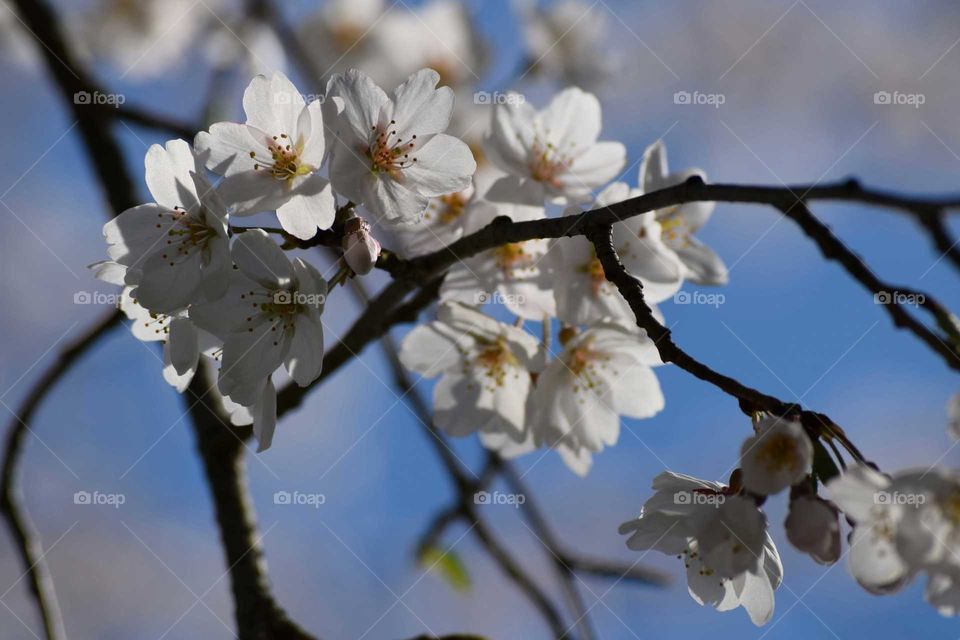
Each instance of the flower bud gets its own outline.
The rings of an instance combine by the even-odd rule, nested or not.
[[[809,555],[819,564],[832,564],[839,559],[841,547],[839,519],[837,509],[826,501],[814,495],[799,495],[791,500],[789,513],[785,523],[786,535],[791,544],[799,550]]]
[[[381,252],[381,244],[370,234],[371,226],[359,216],[348,220],[345,224],[345,234],[342,240],[343,258],[356,275],[365,275],[372,270]]]

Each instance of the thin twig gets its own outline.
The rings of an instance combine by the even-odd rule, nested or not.
[[[120,324],[121,312],[114,311],[96,324],[65,348],[30,390],[16,411],[7,431],[0,485],[0,509],[11,532],[41,618],[47,640],[66,640],[66,634],[52,578],[46,562],[39,533],[27,513],[18,479],[20,461],[35,411],[47,395],[85,353],[113,328]]]

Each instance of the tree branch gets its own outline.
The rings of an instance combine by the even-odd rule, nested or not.
[[[70,344],[47,369],[43,376],[36,382],[14,414],[14,418],[8,427],[0,483],[0,511],[6,521],[26,574],[30,581],[31,592],[35,600],[47,640],[66,640],[66,634],[52,578],[45,559],[39,533],[30,518],[23,503],[23,495],[18,481],[19,463],[34,414],[44,398],[71,369],[74,364],[103,336],[120,323],[121,313],[115,310]]]
[[[795,416],[812,433],[829,439],[836,438],[856,460],[864,462],[863,456],[834,421],[824,414],[803,409],[799,404],[785,402],[747,386],[732,378],[716,371],[692,357],[674,343],[670,330],[658,322],[644,299],[641,282],[626,271],[614,247],[612,226],[591,227],[587,232],[587,238],[592,242],[607,279],[616,286],[621,295],[625,298],[635,315],[637,324],[654,342],[663,362],[672,363],[696,377],[713,385],[739,401],[740,407],[748,416],[760,411],[779,416]]]

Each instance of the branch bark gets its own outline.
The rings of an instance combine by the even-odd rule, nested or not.
[[[52,577],[45,559],[40,535],[29,516],[23,503],[23,495],[18,480],[20,459],[35,411],[46,396],[88,350],[113,328],[120,324],[121,313],[115,310],[65,348],[40,379],[36,382],[14,414],[14,418],[8,427],[0,483],[0,511],[5,519],[29,581],[31,593],[34,598],[47,640],[66,640],[66,634]]]

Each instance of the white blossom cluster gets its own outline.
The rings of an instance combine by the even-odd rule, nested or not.
[[[145,157],[145,178],[153,201],[124,211],[104,227],[109,259],[95,265],[98,277],[123,287],[121,306],[138,340],[163,342],[164,378],[181,393],[187,389],[203,357],[219,363],[216,388],[235,425],[252,424],[261,451],[271,446],[276,426],[277,378],[307,387],[321,376],[324,352],[323,311],[337,284],[373,271],[383,248],[404,259],[440,252],[503,216],[518,222],[573,215],[682,183],[702,170],[669,171],[664,143],[656,141],[643,152],[635,182],[622,181],[628,150],[619,142],[602,139],[601,101],[582,87],[610,72],[596,52],[605,38],[601,24],[581,17],[575,0],[543,5],[519,2],[529,58],[567,86],[539,109],[515,92],[478,102],[466,90],[485,56],[461,4],[434,0],[414,14],[383,14],[383,0],[334,0],[300,28],[317,65],[335,67],[321,96],[304,96],[281,71],[254,77],[243,94],[244,122],[217,122],[194,138],[151,146]],[[483,446],[508,458],[552,448],[576,475],[587,475],[595,455],[618,441],[622,417],[650,419],[666,405],[655,371],[662,363],[656,344],[638,326],[632,309],[608,279],[590,241],[581,236],[510,243],[458,260],[441,281],[436,319],[411,329],[401,344],[400,361],[410,370],[437,380],[433,389],[434,422],[451,437],[477,435]],[[787,540],[820,564],[836,563],[842,555],[840,512],[853,525],[847,554],[855,580],[873,593],[891,593],[922,573],[929,575],[927,598],[943,615],[956,615],[960,600],[960,476],[940,469],[884,475],[864,464],[824,472],[820,436],[792,418],[758,414],[727,485],[666,471],[658,476],[640,514],[620,527],[631,550],[656,550],[683,560],[693,600],[722,611],[743,607],[757,626],[770,621],[784,571],[762,508],[768,497],[788,490]],[[673,297],[687,280],[702,285],[725,285],[729,275],[722,259],[694,235],[713,213],[713,202],[693,202],[628,217],[613,226],[614,246],[627,271],[641,281],[645,300],[662,322],[659,304]],[[342,254],[331,275],[287,249],[322,232],[337,235]],[[97,33],[110,34],[132,16],[121,13],[97,26]],[[279,226],[238,225],[240,218],[273,214]],[[960,400],[951,405],[951,427],[960,434]],[[548,42],[561,30],[569,45],[555,49]],[[136,34],[115,43],[120,49],[138,46]],[[148,16],[138,16],[142,29],[160,29]]]

